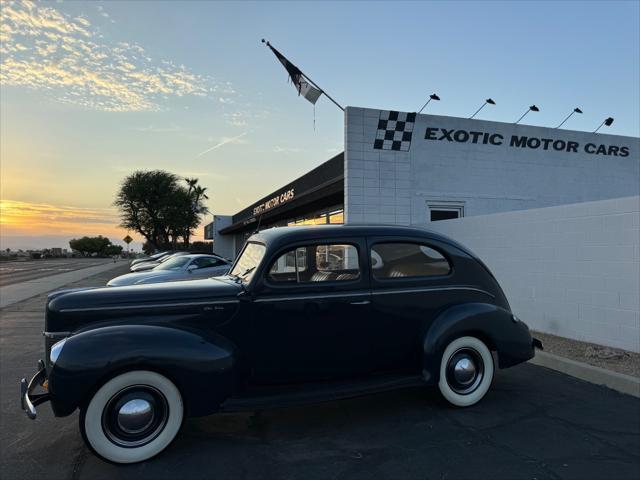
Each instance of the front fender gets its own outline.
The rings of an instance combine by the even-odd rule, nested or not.
[[[524,323],[514,317],[511,312],[495,305],[480,303],[468,303],[451,307],[443,311],[430,326],[425,336],[423,344],[424,350],[424,366],[423,374],[428,383],[438,383],[441,357],[447,345],[455,339],[464,336],[475,336],[487,344],[488,348],[497,353],[499,368],[506,368],[528,360],[534,356],[533,341],[528,328]]]
[[[49,389],[52,407],[56,416],[69,415],[86,401],[105,381],[122,372],[137,369],[151,370],[163,374],[173,381],[182,394],[185,407],[185,414],[192,416],[206,415],[216,411],[220,403],[233,393],[236,385],[235,367],[237,355],[235,346],[225,338],[215,334],[205,334],[188,330],[150,325],[122,325],[94,329],[69,337],[49,375]]]

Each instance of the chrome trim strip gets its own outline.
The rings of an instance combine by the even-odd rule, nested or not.
[[[327,294],[305,295],[296,296],[280,297],[270,297],[258,298],[253,301],[257,303],[261,302],[280,301],[304,300],[308,300],[334,298],[357,297],[365,296],[369,296],[371,292],[354,292],[352,293],[343,293]]]
[[[63,339],[71,335],[71,331],[51,332],[43,331],[42,334],[44,337],[55,340],[56,339]]]
[[[156,308],[187,306],[212,305],[227,304],[232,304],[239,303],[239,300],[221,300],[217,301],[195,302],[172,303],[156,304],[128,305],[130,306],[117,306],[95,307],[61,309],[60,312],[64,313],[75,312],[98,311],[121,310],[137,309]]]
[[[286,301],[299,300],[309,300],[329,298],[338,298],[353,297],[373,295],[401,294],[408,293],[418,293],[457,290],[475,291],[489,296],[495,299],[494,295],[486,291],[475,287],[459,286],[445,286],[441,287],[421,287],[405,289],[371,290],[371,292],[357,293],[345,293],[323,294],[280,297],[267,297],[255,299],[255,302]]]
[[[442,287],[423,287],[403,289],[374,290],[372,292],[373,295],[384,295],[391,294],[435,292],[440,291],[445,291],[460,290],[473,291],[487,295],[493,298],[496,296],[484,290],[475,287],[461,286],[444,286]]]

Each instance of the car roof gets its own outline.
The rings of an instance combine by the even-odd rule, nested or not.
[[[210,257],[227,261],[221,257],[217,255],[211,254],[187,254],[180,257],[182,257],[190,259],[206,257]]]
[[[313,239],[332,238],[330,237],[387,236],[412,237],[438,241],[449,244],[477,258],[472,252],[452,239],[446,236],[423,227],[413,226],[385,225],[376,225],[338,224],[336,225],[324,225],[277,227],[263,230],[251,236],[248,241],[255,241],[264,243],[268,245],[286,243]]]

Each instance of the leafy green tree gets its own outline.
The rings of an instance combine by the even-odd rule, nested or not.
[[[176,248],[181,237],[187,248],[191,237],[201,221],[201,215],[208,211],[203,201],[207,199],[206,189],[198,184],[198,179],[185,179],[186,186],[181,183],[178,176],[162,170],[137,171],[125,178],[113,204],[120,209],[121,226],[129,230],[134,230],[143,236],[151,250],[162,248]]]
[[[85,236],[81,238],[69,240],[70,249],[80,252],[83,256],[98,255],[104,256],[113,255],[122,252],[122,247],[113,245],[109,239],[100,235],[96,237],[91,237]]]
[[[177,188],[178,179],[176,175],[160,170],[152,171],[137,171],[125,178],[113,204],[120,209],[121,226],[129,230],[133,230],[141,234],[155,248],[168,244],[168,235],[166,227],[167,210],[172,204],[172,198]]]
[[[199,180],[196,178],[184,178],[188,188],[187,191],[188,200],[191,205],[190,211],[185,220],[186,225],[183,233],[184,243],[188,247],[190,242],[190,238],[193,234],[193,231],[199,226],[201,219],[201,215],[206,215],[209,211],[203,202],[209,198],[206,193],[207,188],[203,187],[198,184]]]
[[[195,241],[191,243],[189,247],[189,251],[194,252],[212,252],[213,250],[213,242],[209,241]]]
[[[103,251],[104,255],[109,256],[118,256],[122,254],[123,248],[123,246],[110,244]]]

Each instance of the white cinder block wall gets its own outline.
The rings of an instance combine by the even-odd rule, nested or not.
[[[213,230],[213,251],[217,254],[229,259],[234,259],[236,254],[235,243],[235,235],[224,235],[220,234],[220,230],[224,229],[232,224],[232,215],[214,215]]]
[[[448,235],[471,249],[488,265],[503,287],[514,312],[533,329],[574,339],[640,352],[640,196],[614,199],[462,218],[429,223],[428,228]]]

